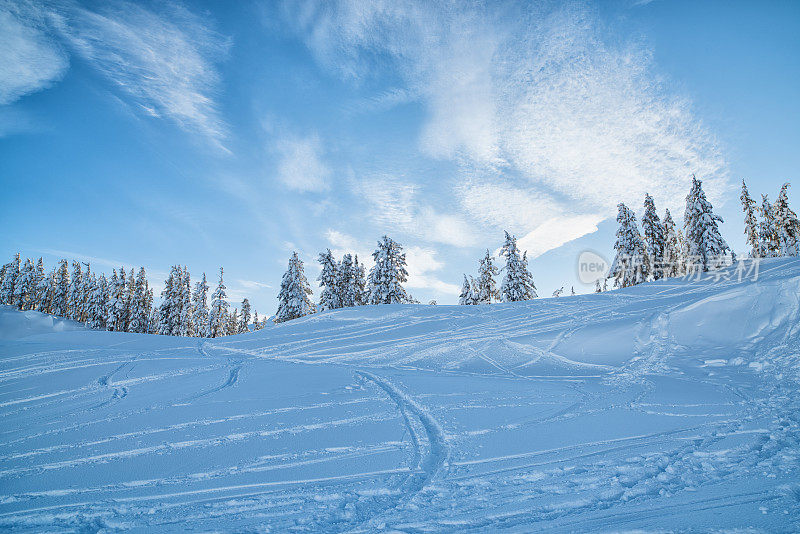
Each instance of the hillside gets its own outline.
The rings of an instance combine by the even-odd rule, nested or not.
[[[798,531],[800,521],[800,259],[776,259],[762,262],[758,280],[666,280],[608,293],[485,306],[369,306],[322,313],[247,334],[210,340],[92,331],[33,312],[0,310],[0,528],[4,530],[83,529],[286,531],[576,531],[753,529],[774,532]]]

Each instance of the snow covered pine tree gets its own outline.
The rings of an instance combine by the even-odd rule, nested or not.
[[[287,270],[282,277],[281,286],[278,297],[279,305],[274,321],[278,323],[302,317],[315,312],[314,305],[310,298],[312,291],[304,273],[304,265],[295,251],[290,258]]]
[[[505,235],[505,242],[501,250],[500,255],[506,257],[506,264],[503,269],[505,273],[500,290],[501,299],[505,302],[510,302],[528,300],[538,297],[532,276],[527,267],[527,257],[526,252],[520,257],[519,251],[517,246],[516,237],[511,235],[506,230]]]
[[[727,255],[734,259],[730,248],[720,234],[718,223],[724,222],[721,217],[713,213],[713,207],[706,197],[700,180],[692,176],[692,188],[686,198],[686,207],[684,217],[684,234],[688,247],[687,261],[698,264],[704,271],[727,264]]]
[[[407,281],[406,259],[401,245],[384,235],[378,243],[378,247],[373,254],[375,264],[369,274],[369,304],[380,304],[407,303],[412,301],[401,284]]]

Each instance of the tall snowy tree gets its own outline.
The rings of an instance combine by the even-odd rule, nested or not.
[[[354,305],[365,305],[368,301],[368,296],[365,265],[359,262],[356,254],[353,261],[352,278],[352,288]]]
[[[56,272],[55,285],[55,290],[53,298],[52,313],[57,316],[68,317],[69,309],[69,289],[70,285],[68,265],[67,260],[61,260]]]
[[[500,294],[496,286],[495,277],[499,274],[499,270],[494,264],[494,259],[491,255],[488,248],[484,257],[479,261],[478,278],[476,284],[476,289],[475,300],[477,304],[490,303],[494,300],[499,300]]]
[[[506,230],[505,235],[505,242],[501,249],[500,255],[506,257],[506,263],[503,269],[505,273],[501,284],[500,293],[503,302],[510,302],[528,300],[538,297],[532,276],[527,267],[527,257],[526,253],[520,254],[517,245],[516,237],[511,235]]]
[[[72,261],[72,274],[71,278],[68,298],[69,318],[79,322],[85,321],[82,315],[84,308],[83,295],[83,275],[80,262],[76,261]]]
[[[667,208],[663,222],[664,243],[663,266],[663,271],[664,277],[674,277],[682,274],[682,263],[683,263],[678,235],[670,212]]]
[[[184,336],[194,336],[193,310],[192,301],[191,284],[190,273],[185,265],[182,274],[182,283],[180,295],[181,301],[180,326],[179,331],[179,335]]]
[[[635,214],[623,203],[619,203],[617,221],[620,225],[616,233],[617,239],[614,247],[616,254],[610,270],[610,276],[614,278],[616,287],[629,287],[646,281],[649,268],[647,264],[646,245],[639,232]]]
[[[746,242],[751,248],[750,253],[750,257],[754,258],[760,255],[758,224],[756,216],[756,202],[750,196],[745,181],[742,179],[742,186],[740,198],[743,207]]]
[[[281,286],[278,297],[279,305],[274,321],[278,323],[302,317],[315,312],[314,305],[310,298],[312,291],[304,273],[303,263],[294,251],[289,261],[287,270],[282,277]]]
[[[17,307],[21,310],[29,310],[35,307],[35,265],[31,259],[26,259],[21,269],[15,285],[14,294],[14,301]]]
[[[108,297],[108,282],[104,274],[101,274],[93,286],[89,309],[87,325],[93,329],[105,329],[107,324],[106,317],[106,313]]]
[[[370,271],[368,284],[369,298],[369,304],[375,305],[379,304],[408,303],[411,299],[401,284],[407,281],[406,259],[401,245],[384,235],[378,243],[378,247],[373,254],[375,264]]]
[[[340,295],[341,285],[339,270],[335,259],[330,249],[326,249],[326,251],[319,254],[318,260],[322,267],[318,280],[321,288],[319,306],[320,311],[337,309],[342,307]]]
[[[780,246],[776,221],[772,204],[769,201],[767,195],[762,195],[761,220],[759,223],[759,245],[761,257],[777,257],[780,253]]]
[[[788,200],[788,191],[789,183],[784,183],[779,194],[774,206],[774,215],[780,253],[781,256],[796,256],[800,255],[800,223],[795,212],[789,207]]]
[[[111,278],[108,283],[108,298],[106,301],[106,329],[110,331],[120,331],[123,319],[121,314],[124,312],[125,286],[125,282],[124,271],[118,274],[117,270],[113,269]]]
[[[337,267],[338,278],[336,282],[340,303],[342,307],[351,307],[357,305],[360,296],[357,294],[356,281],[357,274],[354,269],[353,259],[351,254],[347,253],[343,256]]]
[[[193,319],[194,325],[193,329],[196,336],[201,337],[210,337],[208,318],[209,309],[208,311],[207,296],[208,286],[205,273],[203,273],[202,280],[196,283],[193,298]]]
[[[226,287],[223,278],[223,268],[221,267],[218,285],[212,295],[211,307],[209,317],[209,337],[221,337],[226,335],[226,330],[228,319],[228,311],[229,305],[227,301]]]
[[[239,328],[238,333],[245,333],[249,331],[249,326],[251,319],[251,306],[249,300],[246,298],[244,298],[241,304],[241,313],[239,321]]]
[[[655,280],[662,278],[664,274],[664,259],[665,239],[664,230],[660,219],[657,214],[653,199],[649,194],[645,194],[644,204],[645,209],[642,221],[643,238],[645,242],[647,255],[649,256],[648,261],[650,268],[650,275]]]
[[[464,273],[464,279],[460,295],[459,296],[459,305],[472,305],[477,304],[476,300],[475,291],[475,284],[473,280]]]
[[[141,267],[138,272],[135,280],[133,284],[133,293],[131,311],[131,320],[129,324],[129,331],[137,333],[147,333],[149,329],[149,322],[150,308],[152,303],[148,302],[149,292],[149,285],[146,276],[145,268]]]
[[[5,266],[3,279],[2,282],[2,287],[0,287],[0,303],[10,305],[15,305],[15,287],[20,271],[20,254],[16,253],[12,261]]]
[[[35,278],[36,286],[35,293],[36,309],[44,313],[49,313],[49,311],[45,311],[46,306],[48,282],[47,277],[45,273],[43,259],[40,257],[37,261]]]
[[[702,189],[702,182],[693,176],[692,187],[686,198],[686,207],[684,217],[685,238],[688,245],[688,258],[692,261],[697,261],[705,272],[711,267],[723,265],[726,261],[726,256],[731,254],[731,249],[722,237],[717,224],[724,222],[721,217],[713,213],[713,207],[707,199]]]

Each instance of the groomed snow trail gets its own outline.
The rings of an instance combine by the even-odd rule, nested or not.
[[[74,324],[3,307],[0,316],[0,531],[168,531],[435,532],[703,531],[795,532],[800,530],[800,260],[765,260],[758,282],[667,280],[605,294],[486,306],[379,306],[326,312],[250,334],[207,340],[88,331]]]

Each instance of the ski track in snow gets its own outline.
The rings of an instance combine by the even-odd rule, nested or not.
[[[668,280],[604,294],[483,307],[411,306],[369,307],[325,313],[231,338],[200,340],[74,330],[0,341],[0,530],[22,531],[177,530],[351,532],[423,532],[673,530],[741,529],[751,531],[792,532],[800,529],[800,260],[764,261],[758,282]]]

